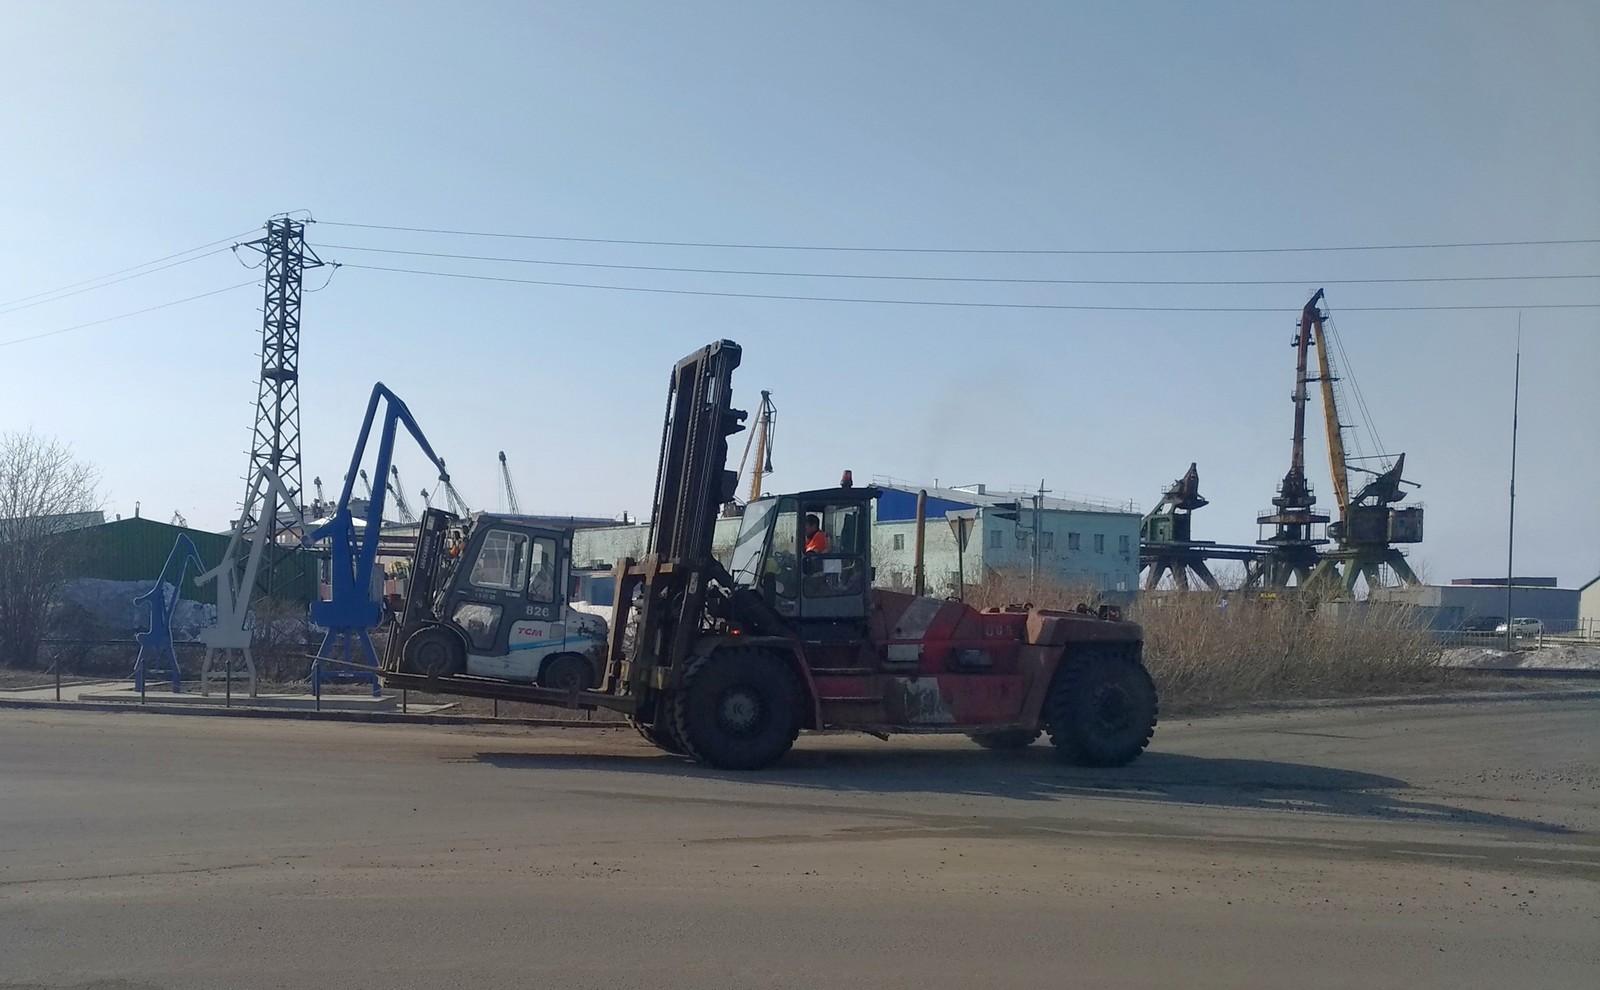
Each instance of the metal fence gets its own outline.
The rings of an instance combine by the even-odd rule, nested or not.
[[[91,702],[111,700],[156,705],[173,700],[172,679],[166,669],[150,671],[141,688],[132,684],[139,645],[131,638],[56,638],[45,641],[32,665],[0,666],[0,698],[37,701]],[[291,639],[265,642],[259,637],[251,652],[257,669],[257,693],[261,696],[298,696],[298,706],[324,711],[328,706],[350,708],[350,694],[372,698],[369,684],[325,685],[321,691],[313,691],[312,672],[320,639]],[[403,690],[382,692],[389,700],[366,710],[508,721],[611,724],[622,720],[614,713]],[[207,686],[214,703],[235,707],[262,705],[281,707],[281,701],[251,699],[244,662],[236,657],[229,666],[222,651],[218,651],[209,685],[203,684],[204,645],[195,641],[174,642],[181,692],[190,698]],[[373,645],[381,657],[386,645],[387,629],[382,627],[372,632]],[[324,668],[345,666],[343,660],[323,659]]]
[[[1538,648],[1550,645],[1600,645],[1600,620],[1590,618],[1563,622],[1544,622],[1539,633],[1513,635],[1512,642],[1517,649]],[[1482,646],[1486,648],[1504,648],[1507,640],[1505,631],[1447,629],[1435,631],[1435,635],[1441,644],[1449,646]]]

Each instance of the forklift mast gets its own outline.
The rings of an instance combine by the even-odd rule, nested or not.
[[[742,348],[732,341],[722,340],[694,352],[676,364],[670,385],[655,492],[654,511],[647,543],[647,554],[660,560],[696,565],[712,559],[714,527],[722,506],[733,498],[738,474],[727,469],[727,437],[742,430],[746,412],[731,408],[731,379],[742,358]]]
[[[403,640],[433,616],[439,588],[448,585],[451,570],[459,562],[446,551],[451,528],[461,524],[461,520],[445,510],[429,507],[420,520],[416,547],[411,558],[405,598],[396,628],[398,633],[390,636],[385,652],[383,667],[388,672],[402,671]]]
[[[666,671],[685,659],[703,630],[708,580],[731,586],[726,573],[713,555],[714,528],[722,506],[733,498],[738,474],[727,469],[728,437],[743,429],[744,412],[731,407],[731,379],[743,355],[739,345],[726,339],[697,350],[676,364],[669,387],[652,516],[643,560],[625,560],[617,570],[616,617],[611,626],[607,655],[607,685],[643,701],[667,685]]]

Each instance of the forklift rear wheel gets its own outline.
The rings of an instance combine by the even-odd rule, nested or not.
[[[1015,751],[1025,749],[1040,737],[1043,730],[1011,729],[968,733],[972,741],[985,748],[998,751]]]
[[[721,650],[693,661],[685,670],[682,687],[674,701],[675,732],[693,757],[701,762],[723,769],[746,770],[760,769],[775,763],[790,749],[800,730],[802,693],[795,674],[780,657],[762,649],[742,648]]]
[[[433,627],[420,630],[407,639],[404,649],[405,666],[410,671],[429,677],[446,677],[462,672],[465,662],[465,651],[460,639],[447,629]]]
[[[629,722],[646,742],[665,752],[677,756],[688,755],[686,749],[676,736],[669,721],[664,721],[651,724],[640,722],[630,718]]]
[[[540,686],[571,693],[586,690],[593,685],[593,671],[589,662],[580,655],[567,653],[555,656],[546,661],[540,671],[538,679]]]
[[[1152,737],[1158,720],[1158,702],[1155,686],[1147,670],[1137,659],[1115,650],[1095,650],[1064,658],[1052,685],[1045,710],[1048,732],[1060,758],[1078,766],[1115,767],[1127,764],[1143,752]]]

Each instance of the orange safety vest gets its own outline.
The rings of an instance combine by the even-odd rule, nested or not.
[[[820,529],[807,538],[803,552],[810,553],[825,553],[830,550],[828,535]]]

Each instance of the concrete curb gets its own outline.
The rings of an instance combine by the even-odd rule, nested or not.
[[[627,723],[571,719],[548,719],[352,711],[275,709],[239,707],[219,707],[195,708],[154,703],[37,701],[0,699],[0,709],[159,714],[206,717],[206,716],[317,721],[336,721],[378,724],[456,725],[507,725],[554,728],[627,728]]]
[[[1475,673],[1481,673],[1501,677],[1518,678],[1579,680],[1600,679],[1600,668],[1548,668],[1526,667],[1472,667],[1458,669]]]
[[[513,725],[527,727],[598,729],[627,728],[627,723],[572,719],[554,719],[348,711],[287,710],[239,707],[227,708],[191,708],[153,703],[33,701],[0,698],[0,709],[108,712],[346,722],[453,726]],[[1163,713],[1163,719],[1197,719],[1285,711],[1445,705],[1456,704],[1600,699],[1600,688],[1583,687],[1565,690],[1454,692],[1445,694],[1323,699],[1291,699],[1248,703],[1217,710]]]
[[[1600,688],[1582,687],[1563,690],[1454,692],[1445,694],[1321,699],[1291,699],[1246,703],[1221,709],[1190,713],[1162,713],[1162,719],[1224,717],[1229,715],[1325,709],[1347,709],[1488,703],[1567,700],[1600,700]]]

